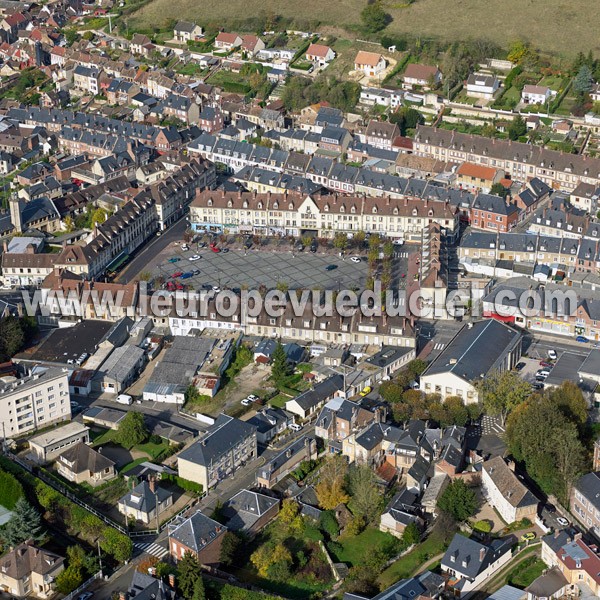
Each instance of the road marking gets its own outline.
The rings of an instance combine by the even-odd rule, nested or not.
[[[139,549],[146,553],[150,554],[160,559],[164,557],[169,554],[168,549],[156,543],[142,543],[136,542],[133,546]]]
[[[439,342],[435,344],[434,349],[435,350],[441,350],[445,347],[445,343],[439,343]]]

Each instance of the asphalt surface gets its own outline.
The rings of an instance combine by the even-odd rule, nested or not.
[[[181,240],[188,226],[187,219],[183,218],[159,236],[157,236],[151,241],[143,247],[127,265],[115,280],[117,283],[127,283],[134,279],[138,274],[144,270],[146,266],[152,258],[161,252],[174,241]]]

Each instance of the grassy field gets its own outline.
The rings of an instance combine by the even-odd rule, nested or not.
[[[583,0],[568,4],[561,0],[496,0],[492,3],[475,0],[456,0],[450,3],[443,0],[418,0],[407,7],[402,3],[384,2],[393,19],[387,30],[391,33],[402,33],[423,38],[440,37],[450,40],[462,40],[466,37],[486,38],[503,46],[518,38],[530,41],[543,50],[568,55],[591,49],[597,54],[600,49],[600,39],[597,35],[600,25],[600,15],[596,0]],[[168,18],[196,20],[202,25],[213,24],[226,27],[228,20],[242,19],[244,15],[259,15],[267,12],[293,18],[299,21],[318,21],[325,25],[356,25],[366,0],[336,0],[325,5],[319,0],[306,0],[300,4],[277,0],[270,0],[267,7],[262,0],[231,0],[226,3],[215,0],[205,0],[200,7],[191,0],[154,0],[129,17],[129,27],[151,27],[164,24]]]
[[[507,583],[515,587],[524,588],[528,586],[548,568],[546,564],[537,556],[533,556],[528,558],[514,568],[507,576]]]
[[[380,531],[372,525],[356,536],[344,535],[337,540],[343,549],[335,556],[336,562],[343,562],[347,563],[351,566],[365,564],[368,555],[375,550],[389,545],[394,544],[395,540],[391,534]]]

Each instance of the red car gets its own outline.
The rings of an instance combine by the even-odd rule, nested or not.
[[[170,281],[168,281],[165,286],[165,287],[168,291],[172,291],[175,289],[175,285],[174,282]]]
[[[183,275],[183,271],[177,271],[171,275],[171,278],[177,278]]]
[[[215,245],[210,245],[210,248],[213,252],[218,253],[222,250]]]
[[[176,283],[175,285],[175,289],[178,290],[183,290],[185,289],[183,284],[179,283]]]
[[[552,368],[553,366],[552,364],[542,360],[539,363],[540,366],[546,368]]]

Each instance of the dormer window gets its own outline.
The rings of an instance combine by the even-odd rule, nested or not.
[[[277,210],[279,206],[277,201],[275,201],[273,205],[273,207],[276,211]]]
[[[412,212],[412,216],[416,216],[418,215],[418,211],[417,208],[413,208]]]
[[[213,203],[212,199],[208,199],[207,204],[208,206],[212,206],[213,204]]]
[[[324,209],[325,212],[329,212],[330,209],[329,204],[325,204]]]
[[[262,202],[259,202],[257,206],[257,207],[260,211],[263,207]]]
[[[233,201],[230,199],[227,204],[228,207],[231,208],[233,207]]]
[[[293,211],[291,210],[295,210],[294,209],[293,203],[290,203],[288,207],[288,210]]]
[[[399,212],[397,207],[396,206],[393,210],[393,214],[396,215],[398,215]]]
[[[351,207],[351,212],[352,214],[356,213],[356,207],[354,206]]]
[[[248,208],[248,201],[246,200],[244,200],[243,204],[243,208]]]
[[[346,206],[342,205],[340,207],[340,213],[345,213],[345,207]]]
[[[372,210],[373,215],[374,214],[377,214],[377,208],[375,205]]]

